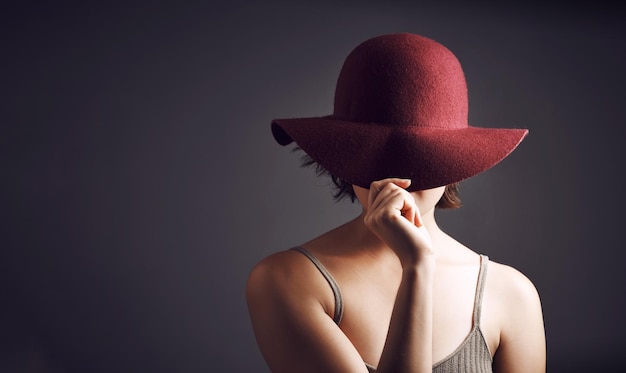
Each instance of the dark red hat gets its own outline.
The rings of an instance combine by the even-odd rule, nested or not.
[[[368,188],[372,181],[390,177],[408,178],[412,180],[410,191],[427,189],[454,183],[475,175],[495,165],[515,149],[529,131],[524,129],[481,128],[468,125],[468,103],[466,82],[461,66],[456,57],[444,46],[428,38],[407,33],[380,36],[367,40],[355,48],[345,60],[336,86],[333,115],[310,118],[277,119],[272,122],[272,132],[278,144],[287,145],[294,141],[313,159],[332,174],[349,183]]]

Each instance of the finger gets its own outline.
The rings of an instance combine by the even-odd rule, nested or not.
[[[402,204],[401,200],[398,197],[398,192],[400,189],[394,184],[387,184],[381,190],[377,192],[370,204],[369,202],[368,210],[373,212],[379,210],[387,208],[392,208],[399,209]]]
[[[405,217],[406,219],[417,227],[421,227],[423,224],[420,212],[412,196],[407,192],[408,196],[406,196],[404,200],[404,204],[401,210],[401,215]]]
[[[413,224],[421,221],[419,211],[412,195],[405,190],[393,184],[387,184],[379,194],[368,210],[375,214],[377,210],[384,211],[390,211],[405,218]]]
[[[411,185],[411,179],[395,178],[385,178],[387,179],[383,179],[375,181],[370,184],[370,189],[374,188],[380,191],[387,184],[391,183],[395,184],[404,189]]]
[[[423,221],[421,215],[417,209],[414,219],[414,221],[413,222],[416,227],[418,227],[418,228],[423,226]]]
[[[378,209],[393,209],[411,223],[417,227],[423,226],[423,221],[419,210],[412,195],[407,191],[392,184],[387,184],[377,196],[370,207],[370,211],[374,211]]]
[[[394,184],[403,189],[405,189],[409,187],[411,183],[411,179],[393,178],[389,178],[380,180],[371,182],[368,197],[368,205],[371,207],[379,193],[383,190],[386,185],[390,184]]]
[[[374,189],[371,193],[372,198],[369,204],[368,210],[376,210],[382,206],[386,206],[390,204],[390,203],[394,205],[396,209],[399,209],[402,204],[401,199],[403,198],[397,195],[405,190],[393,183],[386,183],[380,190]],[[394,202],[389,202],[395,199],[399,199]]]

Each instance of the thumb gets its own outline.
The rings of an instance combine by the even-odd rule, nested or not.
[[[400,187],[404,189],[408,188],[411,184],[411,179],[394,178],[396,179],[392,179],[392,182]]]

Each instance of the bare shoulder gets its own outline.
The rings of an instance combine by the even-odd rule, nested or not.
[[[323,282],[318,281],[315,270],[309,260],[301,254],[292,250],[287,250],[274,253],[264,258],[255,265],[250,272],[247,283],[247,294],[249,298],[255,295],[271,295],[270,299],[287,298],[293,295],[297,295],[299,299],[311,295],[315,295],[317,287],[316,283],[320,282],[323,286]]]
[[[280,251],[264,258],[255,265],[250,272],[247,284],[247,289],[252,291],[261,289],[268,286],[274,288],[279,287],[287,282],[290,278],[294,276],[295,268],[299,265],[294,255],[288,251]]]
[[[330,316],[334,313],[334,297],[327,282],[310,260],[300,253],[292,250],[287,250],[269,256],[261,260],[251,271],[247,283],[246,296],[254,333],[261,352],[271,370],[275,372],[329,372],[364,371],[365,367],[357,351]]]
[[[520,372],[545,372],[545,355],[546,351],[545,336],[541,303],[537,289],[530,279],[518,270],[510,266],[494,262],[490,262],[488,273],[486,294],[496,312],[491,313],[497,320],[499,331],[499,344],[495,352],[494,361],[494,371],[515,373]]]
[[[540,301],[538,292],[534,284],[528,277],[518,270],[508,265],[490,261],[488,272],[488,281],[489,291],[499,300],[501,305],[512,310],[527,307],[535,307],[540,306]]]
[[[495,262],[490,262],[487,276],[487,293],[497,311],[498,319],[501,329],[503,335],[521,325],[532,323],[537,323],[537,320],[542,319],[541,301],[537,289],[531,280],[521,272],[513,267]]]
[[[255,265],[250,272],[246,287],[246,295],[249,309],[254,319],[254,313],[262,313],[268,310],[277,309],[283,312],[294,311],[304,311],[304,309],[318,308],[330,315],[334,310],[334,300],[332,292],[326,281],[308,258],[292,249],[275,253],[264,258]]]

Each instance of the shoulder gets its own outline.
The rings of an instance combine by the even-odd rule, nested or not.
[[[248,278],[247,287],[250,289],[255,289],[261,286],[280,286],[284,281],[282,280],[287,280],[294,275],[295,269],[299,264],[296,258],[296,255],[289,250],[275,253],[268,256],[259,261],[251,270]]]
[[[495,353],[494,365],[499,371],[514,372],[545,372],[545,334],[541,303],[537,289],[528,277],[518,270],[510,266],[497,263],[490,262],[487,280],[486,294],[495,312],[489,313],[495,317],[499,332],[499,344]]]
[[[334,298],[331,289],[325,279],[307,257],[293,250],[287,250],[269,256],[261,260],[251,271],[247,283],[246,296],[253,329],[260,350],[272,372],[335,372],[356,371],[360,368],[365,368],[359,354],[349,340],[334,322],[331,315],[334,311]]]
[[[538,291],[530,279],[518,270],[510,266],[490,261],[488,271],[488,284],[490,293],[498,300],[501,306],[510,309],[517,309],[527,307],[535,307],[540,306],[540,301]]]
[[[503,337],[507,331],[511,332],[517,328],[531,323],[535,324],[542,320],[541,302],[537,289],[530,279],[521,272],[513,267],[495,262],[490,262],[487,277],[486,293],[497,311],[496,313]]]
[[[298,278],[297,273],[302,267],[302,265],[296,256],[297,253],[288,250],[272,254],[262,259],[254,266],[250,272],[246,286],[247,294],[248,298],[258,295],[262,295],[271,293],[275,296],[285,296],[284,292],[289,292],[289,288],[293,286],[294,282]]]
[[[288,250],[275,253],[264,258],[255,265],[250,272],[246,286],[246,295],[250,312],[256,312],[254,310],[278,307],[285,308],[299,307],[303,305],[320,305],[327,311],[334,306],[334,299],[332,293],[325,280],[311,262],[304,255],[293,250]]]
[[[518,295],[528,296],[532,297],[537,296],[537,291],[534,285],[530,279],[520,271],[514,267],[496,262],[490,260],[488,270],[490,280],[493,279],[497,289],[504,290],[508,292],[513,291]]]

